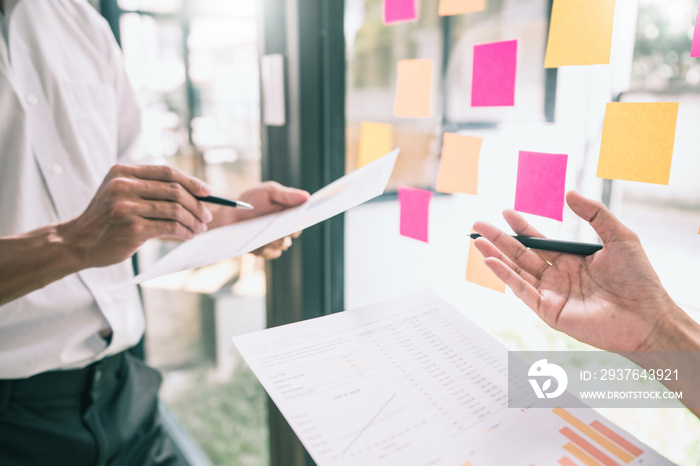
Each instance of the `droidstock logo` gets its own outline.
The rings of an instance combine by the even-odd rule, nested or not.
[[[559,365],[555,364],[547,363],[547,359],[541,359],[533,364],[528,371],[529,381],[537,397],[541,399],[548,398],[556,398],[563,394],[566,389],[568,382],[568,378],[566,372]],[[553,378],[556,382],[556,386],[554,390],[550,392]]]

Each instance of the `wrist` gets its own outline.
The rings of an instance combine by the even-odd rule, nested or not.
[[[56,257],[60,260],[64,267],[67,275],[91,267],[87,262],[87,255],[83,243],[79,238],[75,231],[75,220],[55,225],[49,239],[56,252]]]
[[[671,302],[668,307],[668,311],[663,314],[656,323],[649,337],[642,347],[643,351],[697,351],[700,347],[700,325],[695,321],[679,307],[675,303]]]

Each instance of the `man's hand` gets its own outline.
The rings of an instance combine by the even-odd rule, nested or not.
[[[269,181],[261,184],[241,194],[238,198],[254,206],[253,210],[234,209],[225,207],[217,206],[213,209],[215,219],[209,227],[214,227],[233,223],[277,212],[300,205],[307,201],[309,197],[309,192],[284,186],[276,182]],[[287,236],[262,247],[252,253],[267,259],[276,259],[291,246],[293,238],[300,237],[301,231],[292,235]]]
[[[589,200],[574,192],[568,192],[566,200],[571,209],[584,220],[588,221],[604,242],[603,249],[590,257],[531,250],[493,226],[483,222],[474,223],[474,230],[483,236],[475,241],[475,245],[486,258],[485,263],[502,280],[532,309],[550,326],[586,343],[609,351],[636,351],[650,348],[657,337],[654,331],[683,312],[672,302],[647,258],[636,235],[619,221],[603,204]],[[543,237],[522,216],[511,209],[502,214],[517,235]]]
[[[130,257],[148,239],[160,237],[173,237],[186,240],[207,230],[207,224],[212,218],[212,214],[193,196],[208,196],[212,190],[204,183],[172,167],[166,166],[137,166],[115,165],[109,172],[85,211],[77,218],[60,226],[59,231],[84,268],[106,266],[120,262]]]

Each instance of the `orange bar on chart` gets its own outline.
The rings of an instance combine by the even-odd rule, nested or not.
[[[634,458],[632,455],[592,428],[577,418],[572,414],[562,408],[559,407],[551,410],[557,415],[597,443],[625,463],[630,463]]]
[[[643,451],[621,436],[613,431],[609,428],[597,420],[590,424],[595,429],[617,444],[636,457],[637,457],[643,454]]]
[[[587,466],[600,466],[600,464],[575,445],[571,443],[569,443],[564,446],[564,449],[576,458]]]
[[[618,464],[593,445],[584,439],[568,427],[565,427],[558,432],[560,432],[575,444],[587,453],[606,466],[617,466]]]
[[[572,460],[567,457],[563,457],[557,462],[562,466],[578,466]]]

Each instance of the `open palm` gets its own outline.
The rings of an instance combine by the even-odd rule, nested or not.
[[[611,212],[600,203],[589,200],[574,192],[567,193],[567,202],[573,211],[591,225],[603,240],[604,248],[591,257],[531,250],[490,224],[478,221],[473,228],[483,236],[474,243],[485,257],[486,264],[532,309],[550,326],[598,348],[613,351],[634,351],[644,349],[649,345],[654,328],[671,301],[648,260],[636,235],[615,218]],[[523,217],[513,210],[506,210],[503,216],[517,235],[543,237]]]

